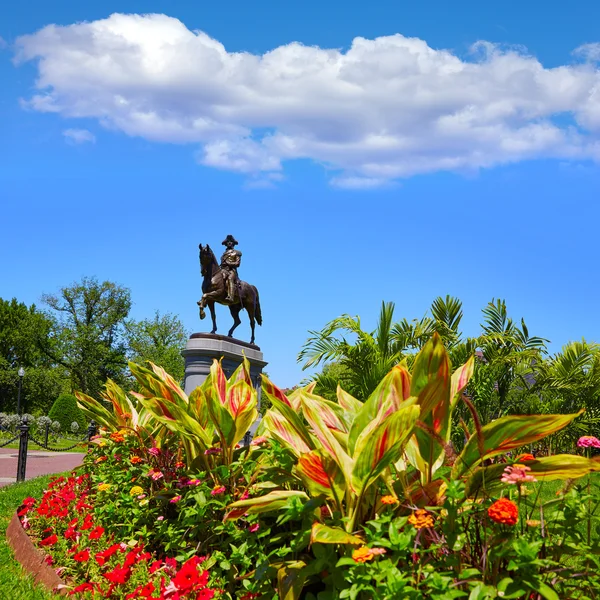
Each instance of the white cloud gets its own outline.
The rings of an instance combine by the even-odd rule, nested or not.
[[[4,49],[8,47],[8,43],[0,36],[0,50]]]
[[[260,55],[227,51],[221,43],[202,32],[192,32],[176,19],[161,15],[113,15],[107,19],[67,26],[51,25],[17,40],[17,61],[38,60],[37,93],[27,100],[33,110],[57,113],[67,118],[94,118],[107,127],[158,142],[201,144],[197,159],[204,165],[241,172],[266,186],[271,180],[257,174],[280,173],[286,160],[311,159],[336,172],[331,183],[340,187],[370,189],[410,175],[442,170],[464,172],[522,160],[551,157],[569,161],[600,158],[600,74],[594,63],[600,46],[591,43],[575,51],[585,61],[548,69],[522,49],[503,49],[487,42],[477,42],[468,61],[447,50],[434,50],[423,40],[396,35],[373,39],[355,38],[347,52],[292,43]]]
[[[62,133],[66,141],[73,144],[96,143],[96,138],[93,133],[85,129],[65,129]]]

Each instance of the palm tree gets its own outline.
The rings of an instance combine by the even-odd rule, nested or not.
[[[320,374],[314,376],[319,393],[329,397],[333,395],[338,382],[349,392],[361,399],[367,398],[393,366],[405,358],[411,363],[413,357],[435,332],[439,333],[450,352],[467,357],[474,349],[473,341],[461,342],[459,328],[462,317],[462,303],[456,298],[448,296],[436,298],[430,308],[431,315],[410,321],[406,319],[394,323],[393,318],[395,306],[393,302],[382,302],[376,329],[369,333],[362,329],[360,318],[344,315],[331,321],[320,331],[312,331],[298,356],[298,361],[304,361],[303,370],[323,363],[327,365]]]
[[[361,399],[366,399],[393,366],[401,360],[403,348],[394,338],[392,334],[393,315],[395,306],[393,302],[382,302],[376,329],[371,332],[363,331],[360,318],[345,314],[331,321],[320,331],[310,331],[310,336],[302,348],[298,356],[298,361],[304,361],[303,369],[314,367],[322,363],[337,363],[342,367],[339,371],[340,383],[350,393]],[[331,387],[338,382],[327,376],[326,370],[322,377],[316,376],[317,386],[331,392]]]

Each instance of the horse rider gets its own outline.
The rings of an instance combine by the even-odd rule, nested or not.
[[[238,282],[237,268],[240,266],[242,253],[234,248],[238,243],[233,236],[229,234],[221,244],[227,247],[221,258],[221,264],[220,264],[227,289],[227,296],[225,300],[228,302],[235,302],[235,293]]]

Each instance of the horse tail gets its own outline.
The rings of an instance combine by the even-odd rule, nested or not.
[[[254,294],[255,314],[255,318],[258,324],[262,326],[262,316],[260,304],[258,291],[256,287],[254,286],[253,285]]]

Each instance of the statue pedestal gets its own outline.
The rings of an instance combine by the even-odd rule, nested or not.
[[[184,391],[188,395],[207,378],[214,359],[222,359],[222,367],[228,379],[242,362],[245,355],[250,364],[250,375],[253,383],[258,392],[260,401],[261,380],[260,375],[264,366],[269,364],[263,360],[263,355],[258,346],[222,335],[205,333],[193,333],[187,343],[186,348],[181,352],[185,359],[185,368]]]

